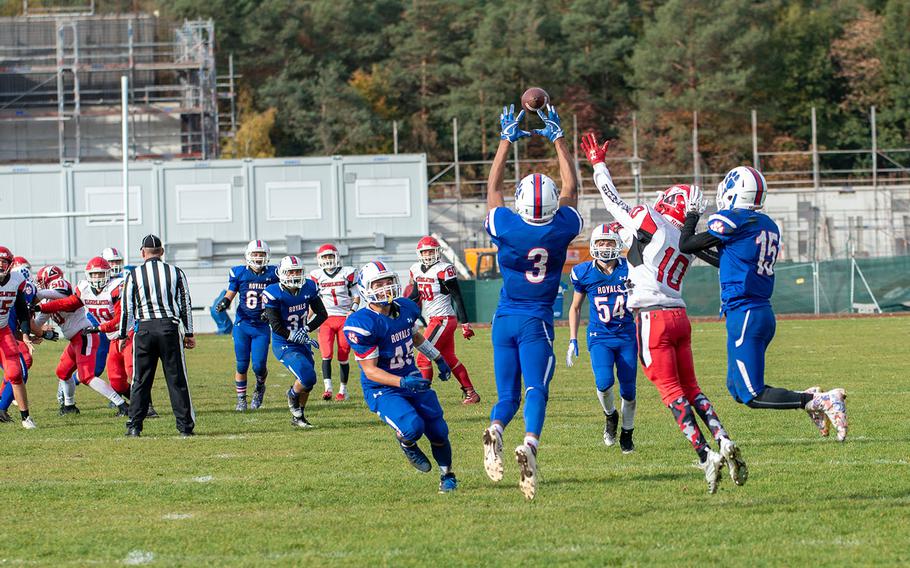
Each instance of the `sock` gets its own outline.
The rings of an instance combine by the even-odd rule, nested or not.
[[[260,375],[256,375],[256,382],[257,388],[258,388],[264,385],[267,379],[268,374],[266,371],[264,374]]]
[[[449,473],[451,469],[451,466],[440,466],[440,471],[443,476]]]
[[[632,430],[634,427],[634,421],[637,404],[635,400],[628,400],[623,397],[621,402],[622,420],[622,429],[627,430]]]
[[[529,435],[524,436],[524,444],[532,449],[536,455],[539,444],[539,439]]]
[[[694,408],[703,421],[708,427],[711,432],[714,439],[719,441],[722,438],[730,438],[723,427],[709,399],[703,394],[699,394],[694,401]]]
[[[502,425],[498,423],[493,423],[495,424],[491,424],[491,429],[498,433],[499,436],[502,437],[504,430]]]
[[[474,387],[471,381],[467,370],[461,362],[458,362],[455,367],[452,368],[452,373],[463,389],[467,389],[474,390]]]
[[[322,372],[324,380],[327,386],[327,390],[331,389],[332,373],[332,359],[322,359]]]
[[[107,382],[99,378],[96,377],[91,379],[88,384],[91,388],[103,396],[107,398],[117,406],[124,404],[123,398],[113,390]]]
[[[333,386],[332,381],[331,379],[325,379],[324,382],[324,390],[327,391],[331,391],[333,390]]]
[[[59,388],[63,391],[64,403],[65,406],[71,406],[75,404],[74,396],[76,387],[75,382],[71,378],[60,382]]]
[[[238,398],[245,398],[247,389],[247,380],[239,381],[235,381],[235,385],[236,393]]]
[[[747,404],[750,408],[761,409],[801,409],[813,399],[814,394],[766,386],[754,399]]]
[[[347,393],[347,383],[343,381],[340,385],[339,389],[339,393],[343,395]]]
[[[446,468],[446,470],[451,467],[452,459],[452,448],[449,440],[446,440],[442,443],[437,445],[436,443],[431,443],[431,451],[434,459],[441,468]]]
[[[346,387],[349,378],[350,366],[348,362],[340,362],[340,374],[341,388],[341,392],[346,392]]]
[[[29,411],[27,410],[20,410],[21,419],[24,421],[25,420],[29,417]]]
[[[703,462],[707,455],[707,451],[709,447],[707,442],[698,426],[693,409],[685,397],[680,397],[668,405],[676,420],[678,425],[684,436],[688,439],[695,450],[699,455],[701,461]]]
[[[597,396],[606,415],[611,415],[615,412],[615,408],[613,391],[614,387],[612,386],[603,391],[597,389]]]

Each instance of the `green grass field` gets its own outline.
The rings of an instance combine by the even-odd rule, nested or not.
[[[910,560],[910,435],[906,410],[910,400],[910,318],[782,321],[770,354],[769,383],[793,388],[846,386],[851,429],[847,443],[821,438],[803,411],[755,411],[735,404],[724,389],[724,328],[718,323],[696,323],[694,347],[701,383],[751,466],[748,485],[736,489],[726,476],[717,495],[709,496],[692,452],[649,383],[640,373],[636,453],[626,456],[601,444],[602,421],[586,353],[571,371],[560,363],[552,387],[540,458],[542,480],[536,501],[526,502],[517,489],[517,469],[509,458],[504,482],[493,485],[482,471],[480,438],[495,394],[488,330],[481,330],[472,342],[459,341],[459,350],[485,400],[478,406],[462,408],[456,381],[437,385],[451,430],[460,489],[454,495],[437,495],[438,474],[419,474],[406,463],[389,429],[367,410],[357,381],[349,404],[313,402],[307,414],[317,429],[292,431],[283,395],[291,376],[272,359],[265,410],[239,415],[233,411],[233,354],[229,337],[203,337],[188,362],[198,419],[196,438],[177,438],[162,378],[156,383],[154,397],[163,418],[147,422],[142,439],[125,439],[123,424],[96,393],[80,385],[76,395],[83,414],[64,418],[56,415],[54,366],[60,345],[40,345],[28,387],[38,431],[24,431],[17,423],[0,425],[0,451],[4,468],[0,494],[5,516],[0,528],[0,565],[82,565],[147,564],[164,566],[437,565],[688,565],[907,564]],[[521,419],[505,432],[507,450],[521,441]],[[561,328],[556,348],[560,362],[566,343],[567,329]]]

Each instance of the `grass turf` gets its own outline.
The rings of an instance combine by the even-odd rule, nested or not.
[[[725,475],[718,495],[707,496],[701,471],[693,467],[694,455],[649,383],[639,372],[636,453],[626,456],[601,444],[602,420],[586,353],[572,370],[563,365],[568,330],[558,328],[557,361],[540,456],[542,480],[536,501],[526,503],[517,488],[517,470],[510,451],[522,438],[520,414],[506,433],[506,479],[496,485],[482,471],[480,438],[495,396],[488,330],[457,346],[484,399],[480,406],[462,407],[457,382],[436,384],[450,426],[460,490],[453,495],[437,495],[438,474],[419,474],[406,463],[389,429],[367,410],[357,381],[349,403],[311,401],[307,415],[318,428],[308,431],[292,430],[283,394],[291,377],[272,357],[265,409],[240,415],[233,411],[233,360],[230,337],[204,337],[188,358],[193,398],[199,415],[195,439],[177,438],[162,378],[156,382],[154,397],[162,419],[147,422],[142,439],[125,439],[123,423],[96,393],[81,385],[76,392],[82,415],[57,417],[53,371],[60,345],[40,345],[28,387],[38,431],[25,431],[16,423],[0,425],[0,453],[5,470],[0,490],[6,520],[0,526],[0,563],[7,565],[80,565],[145,564],[175,566],[230,565],[505,565],[706,564],[759,565],[907,563],[910,559],[910,467],[905,409],[910,401],[909,318],[781,321],[769,356],[768,382],[800,389],[814,385],[847,387],[851,429],[845,445],[821,438],[803,411],[754,411],[734,403],[725,390],[724,331],[719,323],[695,324],[694,348],[701,384],[751,466],[748,485],[736,489]]]

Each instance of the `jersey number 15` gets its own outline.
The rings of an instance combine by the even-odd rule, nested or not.
[[[764,230],[756,237],[755,242],[759,247],[759,254],[757,264],[757,275],[774,276],[774,266],[777,259],[779,248],[779,234]]]

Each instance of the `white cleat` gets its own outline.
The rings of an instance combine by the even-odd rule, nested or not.
[[[716,494],[720,480],[722,476],[722,471],[724,463],[724,457],[719,453],[714,451],[709,448],[705,461],[700,464],[700,468],[704,471],[706,481],[707,481],[709,494]]]
[[[536,494],[537,484],[537,461],[535,452],[530,446],[523,444],[517,447],[515,451],[516,459],[518,463],[520,474],[519,487],[523,494],[527,500],[533,500]]]
[[[823,437],[828,437],[830,432],[830,425],[824,412],[817,410],[813,399],[805,408],[810,418],[818,429],[820,433]],[[805,390],[804,392],[818,396],[821,392],[820,387],[816,386]]]
[[[744,485],[748,478],[748,466],[742,458],[740,450],[733,441],[727,438],[722,438],[720,445],[720,452],[727,464],[731,478],[735,485],[740,486]]]
[[[24,419],[21,423],[23,428],[28,429],[35,429],[38,427],[37,426],[30,415],[28,418]]]
[[[845,403],[846,394],[844,389],[837,388],[827,392],[821,393],[814,393],[814,398],[806,407],[807,412],[814,412],[823,414],[830,425],[834,427],[837,436],[837,440],[842,442],[846,439],[848,431],[848,426],[847,413]]]
[[[502,481],[504,469],[502,455],[503,448],[501,435],[491,427],[484,430],[483,438],[484,454],[484,468],[486,473],[491,480],[495,482]]]

